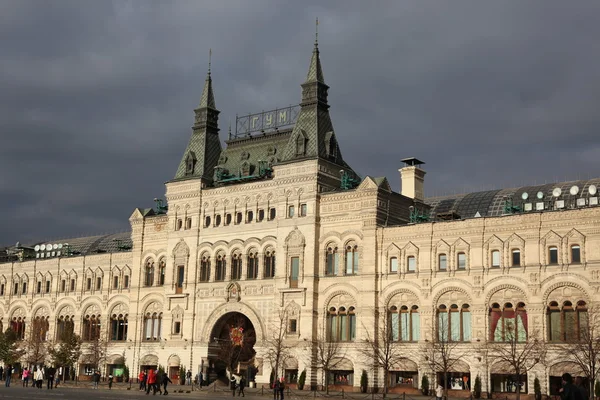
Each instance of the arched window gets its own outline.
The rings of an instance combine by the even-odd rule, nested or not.
[[[111,317],[111,332],[110,341],[123,341],[127,340],[128,319],[128,315],[118,314],[120,315],[114,314]]]
[[[357,274],[359,270],[359,255],[358,246],[354,244],[350,244],[346,246],[346,269],[345,274],[350,275]]]
[[[449,307],[443,304],[438,307],[437,313],[438,315],[438,340],[442,342],[453,341],[471,341],[471,316],[470,309],[468,304],[464,304],[459,308],[457,304],[453,304]]]
[[[146,264],[145,268],[144,281],[144,285],[147,286],[152,286],[154,281],[154,262],[149,260]]]
[[[160,340],[161,336],[162,320],[162,313],[151,313],[149,312],[144,315],[143,328],[143,339],[146,341],[151,341]]]
[[[65,341],[68,337],[74,333],[74,322],[72,316],[60,316],[57,320],[56,338],[60,341]]]
[[[354,341],[356,336],[356,323],[355,308],[353,307],[346,308],[342,306],[337,309],[335,307],[331,307],[328,314],[328,331],[329,341]]]
[[[159,262],[159,278],[158,285],[160,286],[164,286],[165,282],[166,270],[166,261],[163,259],[162,258]]]
[[[301,132],[297,137],[296,140],[296,156],[301,156],[305,154],[306,143],[306,139]]]
[[[86,315],[83,320],[82,333],[82,340],[87,341],[91,341],[99,339],[100,337],[101,322],[100,315]]]
[[[502,306],[495,302],[490,308],[489,312],[490,322],[490,341],[499,342],[523,342],[527,340],[528,323],[527,314],[524,303],[518,303],[515,308],[512,303],[506,303]]]
[[[235,253],[232,255],[231,264],[231,280],[240,280],[241,278],[242,266],[242,257],[240,253]]]
[[[561,308],[556,301],[551,301],[547,309],[548,337],[550,341],[570,342],[583,340],[587,341],[588,329],[588,313],[587,304],[583,301],[579,301],[576,306],[570,301],[565,301]]]
[[[210,278],[210,257],[207,255],[203,255],[200,262],[200,281],[203,282],[208,282]]]
[[[252,250],[248,252],[247,259],[247,279],[257,279],[258,275],[258,255],[256,251]]]
[[[326,275],[338,275],[339,267],[339,256],[337,247],[330,246],[327,248],[326,259]]]
[[[223,281],[225,280],[226,268],[226,259],[224,254],[218,254],[216,258],[216,272],[215,281]]]
[[[25,337],[25,330],[26,326],[25,319],[24,317],[14,317],[11,321],[11,328],[15,334],[18,341],[19,340],[23,340]]]
[[[275,251],[270,249],[265,252],[264,259],[264,278],[273,278],[275,275]]]
[[[42,317],[38,316],[33,319],[32,324],[32,332],[33,340],[37,342],[42,341],[46,341],[49,328],[49,322],[48,317]]]
[[[416,305],[410,306],[403,305],[399,308],[395,306],[390,307],[389,314],[389,324],[391,331],[391,336],[393,341],[401,341],[405,342],[416,341],[420,340],[420,318],[418,308]]]

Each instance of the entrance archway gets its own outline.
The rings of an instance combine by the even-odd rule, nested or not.
[[[253,363],[255,354],[254,347],[256,343],[256,334],[254,326],[247,316],[238,312],[229,312],[220,317],[214,325],[211,331],[208,354],[210,362],[211,373],[222,378],[226,377],[226,370],[228,369],[236,373],[244,374],[248,379],[253,378]]]

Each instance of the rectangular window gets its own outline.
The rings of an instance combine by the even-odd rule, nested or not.
[[[446,271],[447,269],[447,258],[446,254],[440,254],[439,257],[439,270],[442,271]]]
[[[491,254],[492,258],[492,267],[496,268],[500,267],[500,253],[498,250],[494,250]]]
[[[395,312],[391,314],[391,319],[392,339],[394,341],[398,341],[399,339],[399,313]]]
[[[87,290],[91,290],[92,283],[92,279],[91,278],[87,278],[87,283],[86,288]]]
[[[174,323],[174,334],[180,334],[181,330],[181,322],[178,321]]]
[[[119,285],[119,278],[118,276],[114,276],[113,281],[113,289],[118,289]]]
[[[4,296],[5,285],[3,284],[1,284],[0,287],[0,296]]]
[[[129,288],[129,277],[130,276],[126,275],[124,277],[124,288]]]
[[[98,277],[96,281],[96,289],[99,290],[101,289],[102,285],[102,278],[100,277]]]
[[[276,209],[274,208],[270,208],[269,211],[269,220],[274,220],[276,217]]]
[[[513,267],[517,267],[520,266],[521,262],[520,251],[519,249],[515,249],[513,250],[512,251],[512,265]]]
[[[76,282],[75,279],[71,279],[70,284],[70,291],[75,291]]]
[[[27,292],[27,283],[24,282],[23,285],[22,290],[22,294],[26,294]]]
[[[186,220],[185,229],[187,230],[191,229],[192,225],[192,219],[191,217],[187,217]]]
[[[246,216],[246,223],[249,223],[253,221],[253,212],[251,211],[247,211]]]
[[[466,254],[464,253],[458,253],[457,258],[457,269],[461,270],[465,270],[466,268]]]
[[[262,222],[264,219],[265,213],[264,209],[259,209],[258,211],[257,218],[257,222]]]
[[[290,218],[294,217],[295,211],[295,207],[292,205],[288,207],[288,217]]]
[[[19,290],[19,285],[20,284],[16,283],[14,285],[14,294],[17,295]]]
[[[40,281],[38,281],[37,284],[37,289],[36,291],[39,295],[41,292],[42,286],[42,282]]]
[[[297,331],[297,320],[295,319],[290,319],[289,322],[289,329],[288,333],[296,333]]]
[[[327,253],[327,265],[326,274],[329,275],[338,275],[339,256],[337,252],[331,252],[331,251]]]
[[[390,260],[390,264],[389,268],[390,272],[394,273],[398,272],[398,258],[396,257],[391,257]]]
[[[407,259],[407,268],[408,272],[416,272],[416,257],[414,256],[409,256]]]
[[[242,213],[240,212],[236,212],[236,217],[235,224],[240,224],[242,221]]]
[[[50,280],[46,281],[46,293],[50,293],[51,286],[51,282],[49,281]]]
[[[225,220],[224,224],[226,225],[230,225],[232,221],[232,217],[231,213],[226,213],[225,216]]]
[[[300,207],[300,217],[304,217],[307,216],[307,204],[301,204]]]
[[[578,245],[575,245],[571,246],[571,263],[580,263],[581,261],[580,250],[580,246]]]
[[[185,275],[185,266],[181,265],[177,267],[177,276],[176,289],[176,293],[181,294],[182,292]]]
[[[290,276],[290,288],[294,288],[298,287],[299,265],[299,257],[291,257]]]
[[[61,292],[63,292],[63,294],[66,290],[66,280],[61,280]]]
[[[550,247],[549,250],[549,264],[558,264],[558,248],[556,247]]]

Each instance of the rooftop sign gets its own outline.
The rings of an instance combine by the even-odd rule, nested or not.
[[[252,133],[270,131],[294,125],[300,112],[300,105],[287,107],[244,116],[236,116],[236,125],[234,138],[238,138],[244,136],[252,136]]]

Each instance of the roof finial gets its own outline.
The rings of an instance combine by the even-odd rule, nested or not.
[[[209,54],[208,71],[209,76],[211,73],[211,62],[212,50],[213,49],[209,48]]]
[[[318,17],[316,18],[316,22],[315,39],[315,46],[318,46],[318,26],[319,24]]]
[[[230,117],[229,122],[228,137],[230,141],[232,137],[231,124],[231,118]]]

